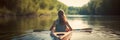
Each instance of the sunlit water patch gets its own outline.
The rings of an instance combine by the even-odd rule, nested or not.
[[[89,21],[88,16],[84,16],[76,15],[77,16],[71,15],[67,15],[69,24],[70,24],[73,29],[81,29],[86,28],[90,28],[90,25],[88,23],[88,19]],[[82,18],[83,17],[85,18]]]
[[[81,29],[86,28],[90,28],[87,22],[88,21],[78,20],[69,20],[68,19],[69,23],[73,29]]]

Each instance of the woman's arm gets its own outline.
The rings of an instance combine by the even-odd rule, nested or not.
[[[50,29],[50,31],[54,31],[55,27],[55,21],[54,21]]]
[[[71,32],[72,30],[72,29],[68,22],[66,22],[66,24],[70,30]]]

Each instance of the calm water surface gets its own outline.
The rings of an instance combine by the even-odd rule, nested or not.
[[[48,31],[51,25],[55,19],[55,17],[51,16],[41,16],[39,17],[0,17],[0,39],[3,40],[49,40],[47,39],[51,40],[50,39],[52,40],[49,34],[51,32],[49,31]],[[119,26],[120,22],[119,20],[120,20],[119,16],[106,16],[96,15],[92,16],[86,15],[76,15],[78,16],[73,15],[69,15],[67,16],[68,20],[69,23],[73,29],[77,29],[92,28],[103,27],[107,28],[111,28],[115,30],[120,31],[119,29],[120,25]],[[75,35],[73,35],[72,39],[75,39],[76,38],[76,40],[78,39],[74,36]],[[83,33],[78,33],[78,36],[80,34],[85,34]],[[34,31],[40,31],[38,32],[32,32]],[[77,32],[74,32],[76,33],[72,33],[75,34],[77,34]],[[80,36],[79,38],[81,38]],[[26,35],[28,36],[25,36]]]

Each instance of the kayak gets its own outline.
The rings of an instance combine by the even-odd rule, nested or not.
[[[72,31],[67,31],[69,32],[52,32],[51,34],[54,38],[54,40],[70,40],[72,33]]]

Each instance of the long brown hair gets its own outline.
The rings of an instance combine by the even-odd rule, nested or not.
[[[66,24],[67,20],[67,19],[63,10],[59,10],[58,13],[58,20],[60,24]]]

